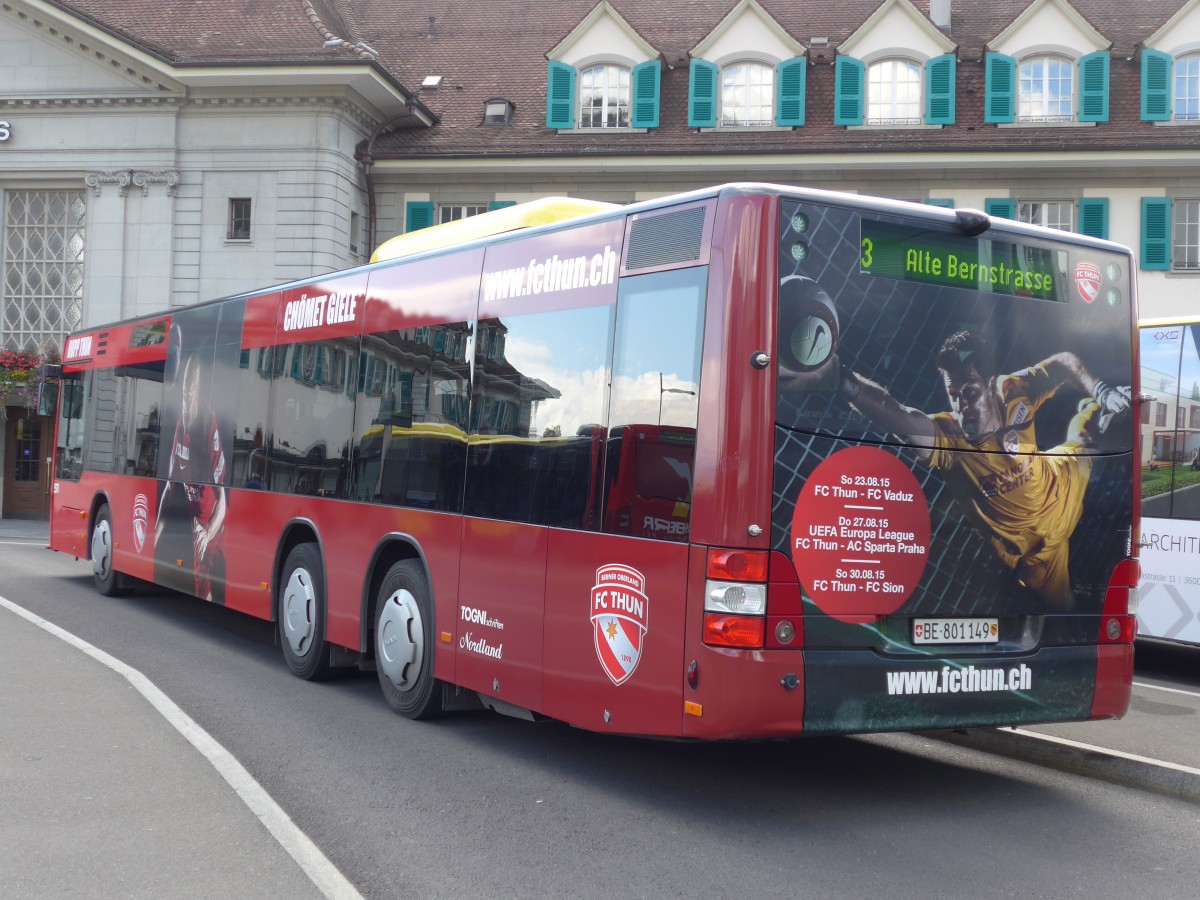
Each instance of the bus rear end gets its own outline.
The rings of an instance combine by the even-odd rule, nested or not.
[[[696,736],[846,733],[949,728],[1120,717],[1129,706],[1137,594],[1135,448],[1137,377],[1131,254],[1117,245],[963,212],[919,209],[906,204],[784,192],[775,207],[777,272],[771,360],[757,359],[775,377],[770,549],[764,553],[751,542],[732,564],[718,552],[694,567],[693,579],[705,578],[705,621],[742,623],[705,630],[692,664],[694,718],[685,728]],[[732,383],[748,355],[739,349],[728,359]]]

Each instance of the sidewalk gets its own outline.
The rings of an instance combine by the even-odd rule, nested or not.
[[[0,810],[0,896],[18,898],[61,896],[116,897],[313,897],[346,895],[338,886],[319,888],[272,832],[272,811],[253,801],[256,785],[232,759],[218,771],[222,751],[205,746],[206,735],[136,672],[114,670],[107,662],[19,614],[9,605],[0,605]],[[47,522],[2,519],[0,541],[47,543]]]

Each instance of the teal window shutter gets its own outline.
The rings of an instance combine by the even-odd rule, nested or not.
[[[1016,60],[1012,57],[997,53],[990,52],[986,54],[985,75],[985,112],[984,121],[990,123],[1012,123],[1015,119],[1015,100]]]
[[[692,59],[690,66],[688,110],[688,127],[697,128],[711,128],[716,126],[717,108],[718,66],[705,60]]]
[[[575,87],[575,68],[552,60],[548,64],[547,102],[547,129],[568,129],[574,127]]]
[[[928,205],[945,208],[954,208],[954,200],[951,198],[928,198],[923,202]]]
[[[489,203],[489,211],[493,211],[498,209],[510,207],[516,205],[516,201],[510,200],[494,200]]]
[[[926,123],[947,125],[955,123],[955,92],[956,56],[952,53],[929,59],[925,64],[926,80]]]
[[[1015,200],[1008,198],[987,198],[985,201],[985,212],[990,216],[1012,219],[1016,219]]]
[[[432,226],[434,222],[434,203],[427,201],[411,201],[406,204],[406,224],[405,231],[410,232]]]
[[[1171,117],[1171,87],[1173,60],[1170,55],[1155,50],[1143,49],[1141,59],[1141,119],[1148,121],[1169,121]]]
[[[861,125],[863,121],[864,76],[865,68],[863,61],[847,56],[837,56],[835,62],[835,102],[834,125]]]
[[[1150,198],[1143,197],[1141,201],[1141,254],[1140,267],[1144,270],[1169,270],[1171,265],[1170,221],[1171,217],[1171,199],[1158,197]]]
[[[779,62],[776,68],[776,125],[784,127],[796,127],[805,125],[805,96],[807,61],[802,56]]]
[[[1107,122],[1109,117],[1109,79],[1110,55],[1107,50],[1082,56],[1079,61],[1080,85],[1079,122]]]
[[[635,66],[632,71],[633,105],[631,124],[633,128],[658,128],[659,122],[661,63],[655,59]]]
[[[1079,230],[1082,234],[1107,240],[1108,234],[1108,222],[1109,202],[1108,198],[1081,198],[1078,204]]]

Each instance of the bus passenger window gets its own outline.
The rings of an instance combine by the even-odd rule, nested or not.
[[[610,429],[607,441],[603,530],[610,533],[685,542],[689,536],[699,392],[700,356],[702,346],[706,269],[696,268],[623,279],[618,303],[617,328],[610,407]]]

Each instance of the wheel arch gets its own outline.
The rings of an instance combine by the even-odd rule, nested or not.
[[[425,570],[432,608],[436,609],[434,585],[429,575],[430,569],[426,555],[418,539],[409,533],[392,532],[380,538],[369,560],[360,601],[360,637],[359,650],[370,657],[374,657],[374,645],[372,635],[375,625],[374,603],[388,571],[395,563],[408,559],[417,559]]]
[[[323,596],[328,597],[328,577],[323,544],[318,528],[312,520],[306,517],[295,517],[286,523],[282,530],[276,549],[271,578],[271,600],[270,621],[277,622],[279,614],[279,588],[284,566],[289,555],[295,547],[305,543],[315,543],[322,562],[322,588]]]

